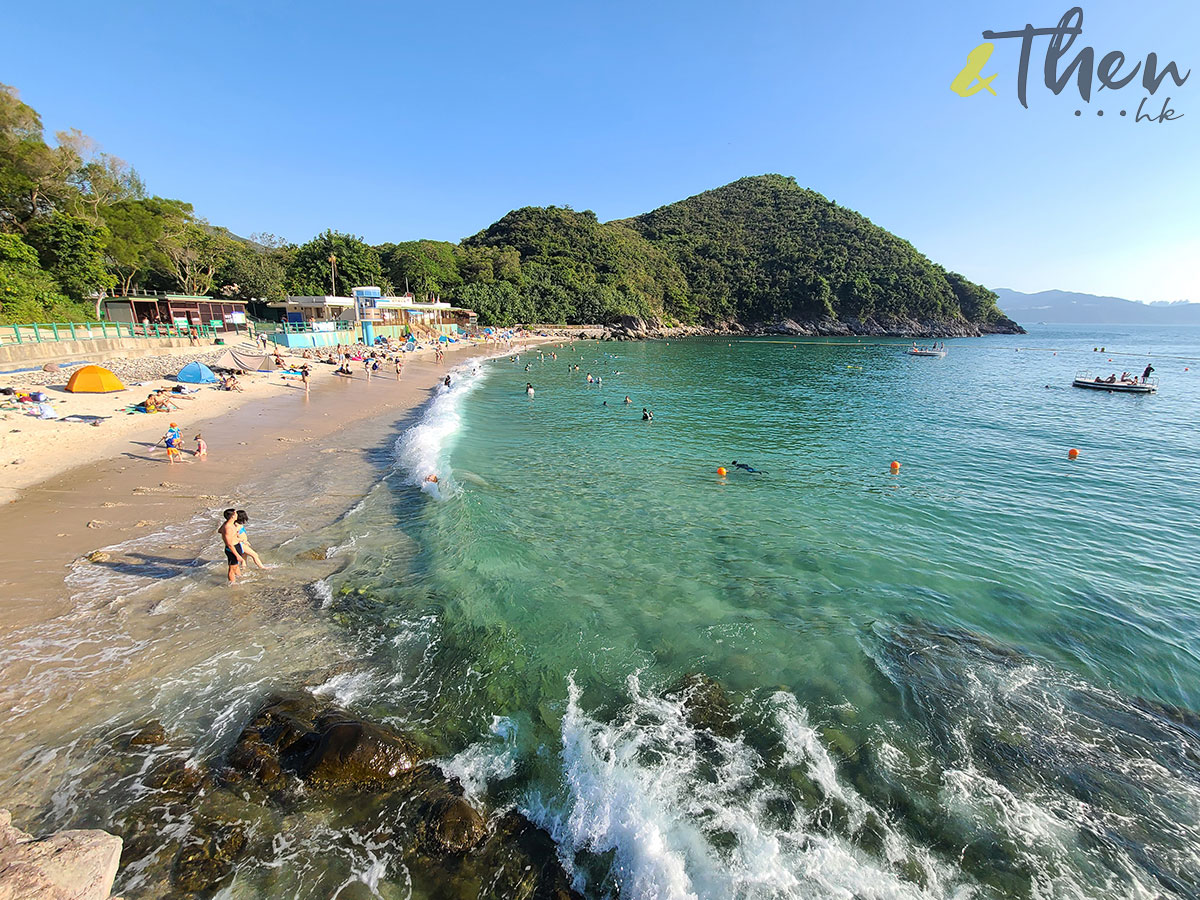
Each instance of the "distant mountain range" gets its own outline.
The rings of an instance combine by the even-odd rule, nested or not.
[[[1007,316],[1025,325],[1041,323],[1099,324],[1155,324],[1160,325],[1183,324],[1200,324],[1200,303],[1183,301],[1146,304],[1119,298],[1056,290],[1050,290],[1030,294],[997,287],[998,304]]]

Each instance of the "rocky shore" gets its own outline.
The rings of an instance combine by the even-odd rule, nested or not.
[[[0,808],[0,900],[108,900],[122,852],[122,839],[101,830],[77,830],[65,831],[38,839],[12,825],[10,811]]]
[[[357,841],[401,862],[421,896],[531,900],[579,900],[549,834],[512,809],[482,811],[468,802],[458,781],[443,774],[416,738],[355,716],[304,691],[269,696],[244,727],[233,746],[220,758],[201,764],[155,720],[119,738],[113,747],[118,778],[139,780],[147,801],[119,811],[111,827],[125,838],[121,869],[140,873],[136,893],[175,897],[208,897],[226,887],[240,863],[273,859],[278,835],[297,835],[306,816],[336,814],[338,827],[358,834]],[[191,821],[185,833],[171,826],[185,817]]]
[[[636,317],[623,317],[612,325],[566,326],[552,330],[566,337],[609,341],[657,339],[720,335],[763,336],[773,335],[803,337],[865,337],[919,339],[977,337],[987,334],[1024,334],[1026,330],[1008,317],[980,325],[961,319],[941,320],[922,320],[897,318],[875,319],[827,319],[799,321],[787,318],[767,323],[722,322],[710,327],[681,325],[670,326],[658,320],[648,320]]]

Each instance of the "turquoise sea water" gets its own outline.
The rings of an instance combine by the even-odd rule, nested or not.
[[[709,340],[549,347],[463,369],[398,444],[400,482],[363,512],[374,536],[335,583],[335,601],[374,652],[379,673],[358,684],[353,697],[424,731],[476,796],[493,806],[517,805],[550,830],[589,897],[1193,896],[1200,884],[1200,581],[1200,472],[1195,429],[1200,406],[1200,330],[1131,328],[1099,332],[1056,326],[1017,336],[950,342],[946,359],[910,359],[900,343]],[[1070,388],[1075,371],[1139,371],[1152,360],[1163,385],[1156,397],[1109,395]],[[416,540],[401,562],[387,556],[388,520]],[[415,491],[429,471],[441,475],[437,492]],[[766,472],[759,476],[733,469],[734,458]]]
[[[208,514],[109,547],[120,564],[71,568],[79,613],[20,634],[0,666],[17,754],[0,773],[0,794],[22,797],[38,828],[111,827],[138,849],[123,866],[117,889],[127,898],[162,897],[175,851],[213,811],[245,823],[249,845],[217,897],[439,899],[450,895],[435,873],[409,869],[394,842],[373,837],[392,826],[385,803],[314,795],[267,808],[219,789],[219,778],[185,802],[153,778],[164,760],[214,772],[254,710],[273,691],[300,688],[414,735],[489,815],[516,807],[550,832],[577,887],[587,898],[1140,898],[1200,896],[1200,453],[1200,329],[1047,327],[1022,336],[949,341],[945,359],[908,358],[902,342],[734,340],[548,345],[511,358],[466,362],[375,458],[380,480],[343,516],[313,529],[289,471],[247,488],[257,549],[278,566],[233,592],[223,587]],[[1075,372],[1140,371],[1151,361],[1161,381],[1157,396],[1110,395],[1070,388]],[[130,753],[127,736],[150,716],[168,727],[170,745]],[[356,483],[331,454],[311,476],[334,494]],[[734,458],[765,473],[735,471]]]

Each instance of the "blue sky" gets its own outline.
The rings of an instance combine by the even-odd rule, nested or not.
[[[269,232],[300,242],[329,226],[377,242],[425,237],[458,241],[518,206],[556,204],[594,210],[602,220],[633,215],[750,174],[782,172],[910,240],[932,259],[993,287],[1078,290],[1148,300],[1200,299],[1200,39],[1200,3],[1084,2],[1084,30],[1075,47],[1125,51],[1130,65],[1152,51],[1197,72],[1180,88],[1167,81],[1147,106],[1158,112],[1166,95],[1182,118],[1168,123],[1134,123],[1141,82],[1082,101],[1072,85],[1056,97],[1041,84],[1045,38],[1034,45],[1027,110],[1015,98],[1018,41],[1000,41],[984,73],[997,72],[997,96],[958,97],[948,87],[984,31],[1055,25],[1069,3],[841,3],[320,3],[295,3],[95,4],[53,2],[9,4],[0,77],[42,114],[48,132],[75,126],[139,168],[152,192],[193,202],[198,213],[239,233]]]

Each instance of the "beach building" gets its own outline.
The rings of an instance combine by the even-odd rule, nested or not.
[[[342,332],[353,331],[368,344],[379,336],[399,338],[412,334],[420,337],[455,336],[477,325],[477,314],[473,311],[436,300],[418,300],[411,292],[398,296],[384,296],[380,288],[372,285],[353,288],[350,296],[291,296],[268,305],[282,311],[284,328],[275,335],[276,342],[289,346],[318,346],[351,342],[359,337],[347,338]]]
[[[209,297],[153,292],[138,292],[124,296],[107,298],[101,301],[103,320],[110,322],[157,325],[184,328],[207,326],[219,331],[246,331],[247,320],[246,302]]]

